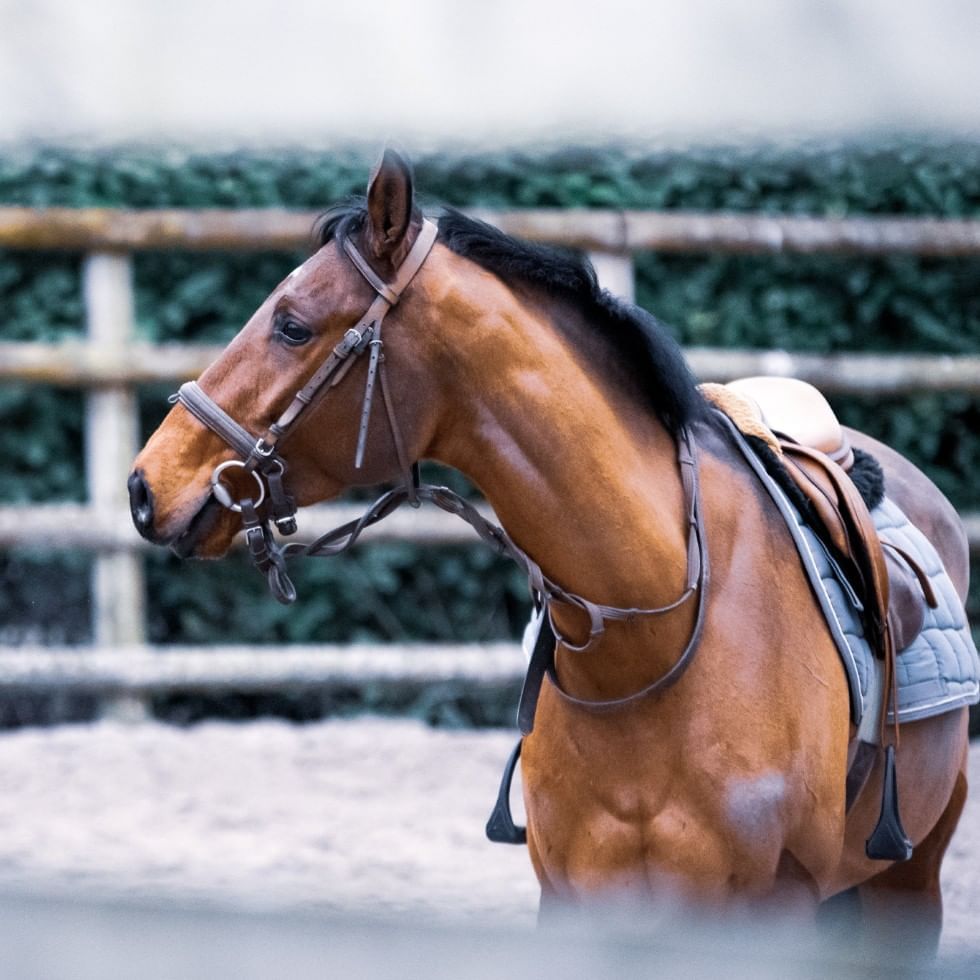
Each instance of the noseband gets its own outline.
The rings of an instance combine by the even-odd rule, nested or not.
[[[184,384],[172,398],[232,447],[240,458],[219,463],[211,475],[212,495],[225,507],[240,514],[252,563],[266,576],[271,593],[285,605],[296,600],[296,590],[286,571],[286,560],[292,556],[329,557],[350,549],[365,529],[384,519],[405,502],[417,507],[425,500],[466,521],[494,551],[513,560],[526,574],[536,608],[547,611],[522,694],[522,729],[533,724],[534,705],[545,673],[565,700],[589,708],[617,707],[672,686],[692,660],[703,629],[708,570],[695,447],[691,432],[683,431],[676,446],[687,520],[687,569],[684,590],[675,601],[657,608],[626,608],[600,604],[568,591],[547,577],[537,563],[499,526],[485,519],[471,503],[447,487],[420,483],[418,464],[407,457],[387,380],[381,332],[383,320],[423,265],[438,235],[437,225],[426,219],[417,238],[391,283],[381,279],[348,238],[341,243],[345,254],[377,294],[366,312],[337,345],[266,433],[257,437],[236,421],[193,381]],[[279,448],[308,410],[346,377],[355,361],[370,350],[354,467],[362,467],[375,386],[379,382],[402,482],[378,498],[360,518],[333,529],[310,543],[278,543],[270,524],[287,536],[297,531],[295,502],[283,484],[288,469]],[[559,681],[554,666],[555,641],[574,652],[587,650],[603,635],[607,621],[626,621],[673,611],[697,595],[695,620],[687,646],[669,670],[644,689],[628,696],[604,701],[583,701],[566,692]],[[550,610],[553,602],[576,607],[589,619],[589,634],[583,643],[575,644],[559,632]],[[228,468],[240,468],[254,478],[258,495],[235,500],[221,478]],[[269,516],[260,516],[259,509],[264,503]]]

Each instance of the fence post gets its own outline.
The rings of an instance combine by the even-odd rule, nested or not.
[[[632,257],[629,253],[625,254],[601,251],[592,251],[587,254],[595,269],[601,286],[622,299],[633,302],[635,294],[634,275],[634,266]]]
[[[114,385],[91,390],[87,396],[85,436],[87,483],[90,506],[115,520],[123,520],[128,512],[126,480],[132,460],[138,449],[138,410],[136,394],[129,386]],[[101,552],[95,557],[92,586],[93,642],[101,648],[144,643],[145,638],[144,615],[144,582],[142,557],[132,549]],[[128,342],[133,334],[134,312],[131,257],[125,254],[99,252],[86,255],[83,266],[83,284],[88,336],[91,342],[106,347],[119,347]]]

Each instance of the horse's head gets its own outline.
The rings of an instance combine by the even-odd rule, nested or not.
[[[289,469],[283,484],[298,506],[332,498],[348,487],[391,480],[419,457],[432,437],[441,397],[430,364],[433,344],[426,328],[426,272],[405,281],[424,261],[434,233],[415,205],[410,167],[397,153],[387,151],[370,179],[365,207],[334,211],[325,221],[324,246],[276,287],[216,362],[207,369],[196,386],[185,386],[178,402],[137,457],[129,483],[133,520],[141,535],[156,543],[171,545],[180,556],[218,556],[226,551],[242,522],[226,505],[248,497],[263,515],[275,517],[273,484],[284,466]],[[377,384],[385,381],[378,324],[382,322],[392,384]],[[222,462],[245,460],[256,441],[260,445],[245,468],[234,462],[215,475]],[[368,391],[377,392],[367,426],[363,425]],[[385,292],[392,283],[400,297]],[[325,365],[327,377],[315,384]]]

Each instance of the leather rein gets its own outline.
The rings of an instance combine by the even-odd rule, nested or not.
[[[683,431],[676,442],[687,526],[687,569],[684,588],[677,600],[657,608],[618,607],[594,602],[567,590],[548,578],[537,563],[498,525],[484,518],[471,503],[447,487],[420,483],[418,463],[408,459],[387,380],[382,335],[382,322],[424,263],[438,235],[437,226],[426,218],[417,239],[391,282],[383,281],[347,237],[342,249],[376,294],[365,314],[349,330],[265,434],[257,437],[231,417],[194,381],[185,383],[170,400],[184,406],[196,419],[224,440],[241,458],[221,462],[211,474],[212,495],[225,507],[241,515],[251,561],[264,574],[273,597],[287,605],[296,600],[296,590],[286,571],[286,560],[295,556],[326,557],[341,554],[353,546],[364,531],[407,503],[417,508],[424,500],[467,522],[494,551],[513,560],[526,574],[536,609],[547,612],[529,669],[521,699],[522,729],[533,724],[534,709],[543,676],[547,673],[561,696],[571,703],[590,708],[614,708],[667,688],[677,681],[695,654],[704,624],[708,575],[708,559],[703,525],[695,443],[689,430]],[[273,523],[283,536],[297,532],[295,502],[285,489],[286,464],[279,449],[309,409],[346,377],[354,363],[369,350],[369,361],[354,466],[362,466],[375,389],[378,381],[402,482],[380,496],[360,518],[348,522],[307,543],[279,543],[272,530]],[[556,641],[575,653],[587,650],[603,635],[607,621],[627,621],[674,611],[697,594],[695,621],[687,646],[669,670],[650,685],[626,697],[596,701],[575,698],[558,681],[554,659]],[[553,602],[576,607],[589,618],[587,639],[577,645],[559,631],[552,616]],[[228,468],[240,468],[254,477],[258,495],[235,500],[221,478]]]

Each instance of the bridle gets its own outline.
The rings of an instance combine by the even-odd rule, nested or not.
[[[286,559],[296,556],[325,557],[340,554],[353,546],[365,529],[382,520],[406,502],[416,507],[426,500],[466,521],[493,550],[514,560],[526,574],[536,609],[547,611],[522,694],[521,727],[533,724],[534,707],[543,677],[548,674],[561,696],[571,703],[594,708],[616,707],[673,685],[693,658],[704,624],[708,568],[694,440],[687,429],[677,439],[678,457],[688,527],[686,580],[683,592],[675,601],[657,608],[623,608],[596,603],[563,588],[545,575],[538,564],[514,542],[503,528],[487,520],[471,503],[447,487],[420,483],[418,463],[408,458],[391,396],[383,352],[382,327],[385,315],[395,306],[426,260],[437,238],[438,227],[425,218],[418,236],[390,283],[380,277],[347,237],[341,247],[359,273],[375,291],[375,298],[355,326],[350,328],[268,431],[257,437],[235,420],[193,381],[184,384],[170,400],[181,404],[198,420],[224,440],[241,458],[221,462],[211,474],[212,495],[225,507],[240,514],[252,563],[265,574],[272,595],[286,605],[296,600],[296,590],[287,573]],[[378,381],[402,481],[377,499],[359,519],[350,521],[308,543],[280,543],[273,533],[272,524],[285,536],[297,532],[295,501],[285,488],[287,465],[279,449],[307,412],[344,379],[360,356],[370,351],[355,457],[355,468],[362,467],[375,390]],[[555,640],[575,653],[590,648],[605,631],[605,623],[661,614],[677,609],[695,594],[698,598],[695,622],[686,648],[667,672],[642,690],[622,698],[591,702],[571,696],[559,683],[554,664]],[[553,620],[551,603],[574,606],[586,614],[590,624],[588,637],[577,645],[561,634]],[[233,498],[221,475],[232,467],[253,475],[258,491],[256,497]],[[268,516],[259,513],[263,503]]]
[[[375,297],[365,313],[345,335],[268,430],[257,438],[229,415],[204,392],[196,381],[185,383],[173,398],[230,445],[242,459],[221,462],[211,474],[213,496],[225,507],[241,514],[248,548],[254,564],[265,573],[273,595],[286,605],[294,601],[297,593],[285,570],[285,552],[274,539],[268,519],[261,518],[258,510],[268,495],[271,520],[283,535],[292,535],[297,529],[295,500],[286,491],[284,482],[287,466],[279,448],[310,407],[341,382],[361,355],[370,350],[354,467],[362,467],[375,390],[379,377],[387,420],[408,501],[417,504],[418,470],[408,461],[394,408],[384,364],[382,330],[385,315],[397,302],[428,256],[438,234],[437,226],[426,218],[414,244],[390,284],[379,277],[347,237],[342,246],[355,267],[375,291]],[[221,479],[222,472],[235,466],[253,475],[258,491],[257,499],[247,498],[235,501]]]

